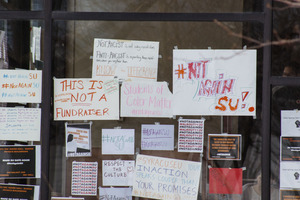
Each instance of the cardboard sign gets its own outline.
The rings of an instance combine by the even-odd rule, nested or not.
[[[172,94],[169,90],[166,82],[123,82],[121,89],[121,117],[164,117],[169,118],[173,117]]]
[[[299,112],[295,110],[281,110],[281,136],[299,136],[300,138],[300,112]]]
[[[0,184],[0,194],[1,200],[39,200],[39,186],[28,185],[12,184]]]
[[[79,162],[73,161],[72,166],[72,176],[71,191],[72,195],[92,196],[96,196],[97,194],[97,190],[98,162]]]
[[[0,107],[0,140],[9,140],[40,141],[40,134],[41,114],[41,108],[18,108],[4,107]]]
[[[95,79],[54,79],[54,120],[119,120],[119,85],[116,80],[112,80],[106,81]]]
[[[42,71],[38,70],[0,70],[0,85],[1,89],[0,98],[0,102],[31,103],[41,103],[42,80]]]
[[[172,199],[197,200],[201,169],[201,162],[196,162],[151,156],[149,156],[138,154],[136,160],[136,166],[135,170],[132,195],[147,198],[170,200]]]
[[[134,146],[135,136],[134,129],[102,129],[102,154],[105,155],[115,155],[113,154],[122,155],[133,155],[134,153]]]
[[[174,125],[149,125],[143,124],[142,126],[141,141],[141,149],[144,150],[169,150],[173,151],[174,149]]]
[[[66,157],[74,157],[91,156],[91,123],[74,124],[70,124],[66,123],[65,125],[66,131]]]
[[[140,41],[126,40],[98,39],[94,39],[93,62],[93,66],[92,77],[94,78],[101,77],[101,79],[110,79],[116,76],[120,79],[128,80],[149,81],[157,81],[158,56],[159,46],[159,42]]]
[[[240,160],[241,158],[241,135],[227,134],[209,134],[208,137],[208,159],[211,160]]]
[[[0,178],[40,178],[41,168],[41,157],[40,146],[29,146],[5,145],[1,145],[0,148]]]
[[[178,132],[178,152],[192,152],[203,153],[204,130],[204,120],[192,119],[179,119]]]
[[[242,169],[238,168],[210,168],[209,171],[209,193],[216,194],[242,194]]]
[[[174,115],[205,115],[256,116],[256,50],[173,50],[173,83],[174,105]]]
[[[132,186],[134,167],[135,161],[121,160],[103,160],[102,163],[102,170],[103,186]]]
[[[132,200],[131,192],[132,192],[131,188],[107,188],[99,187],[99,192],[100,200]]]
[[[280,200],[300,200],[300,190],[280,190]]]

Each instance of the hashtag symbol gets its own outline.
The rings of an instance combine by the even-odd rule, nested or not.
[[[8,88],[9,86],[9,84],[5,83],[7,84],[2,84],[2,88]]]
[[[187,69],[185,68],[183,68],[183,64],[180,65],[182,66],[178,65],[178,69],[176,71],[175,69],[175,74],[178,75],[178,78],[179,80],[181,75],[182,79],[184,79],[184,74],[186,74],[185,70]]]

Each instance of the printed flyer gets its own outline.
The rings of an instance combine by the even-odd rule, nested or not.
[[[300,137],[300,112],[297,110],[281,110],[281,136],[296,136]]]
[[[244,116],[256,116],[256,50],[194,50],[190,49],[180,50],[173,50],[173,80],[174,110],[174,115],[199,115]]]
[[[35,146],[29,146],[25,145],[21,146],[17,145],[0,145],[0,178],[41,178],[41,149],[39,145]]]
[[[192,152],[203,153],[204,129],[204,121],[206,120],[192,119],[179,119],[178,132],[178,152]]]
[[[78,157],[91,156],[91,123],[73,124],[65,123],[66,133],[66,157]]]
[[[39,191],[40,187],[38,186],[29,185],[11,184],[0,184],[0,194],[1,200],[39,200]]]

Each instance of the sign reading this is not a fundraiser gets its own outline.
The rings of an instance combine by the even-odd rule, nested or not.
[[[104,81],[97,79],[54,79],[54,120],[115,120],[119,119],[119,88],[118,81],[113,79],[113,80]]]

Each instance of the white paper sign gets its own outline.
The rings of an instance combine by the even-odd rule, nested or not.
[[[256,112],[256,50],[173,50],[173,75],[174,115],[220,115],[255,116]]]
[[[72,176],[71,191],[72,195],[92,196],[96,196],[97,194],[97,181],[98,163],[96,162],[79,162],[73,161],[72,164]]]
[[[140,41],[126,40],[100,39],[94,39],[93,62],[93,68],[92,77],[95,78],[100,77],[103,79],[110,79],[116,76],[121,79],[130,80],[136,80],[157,81],[158,56],[159,46],[159,42]]]
[[[42,71],[38,70],[0,70],[0,85],[1,89],[0,98],[0,102],[33,103],[41,103],[41,99],[42,77]]]
[[[135,160],[103,160],[102,163],[102,170],[103,186],[132,186]]]
[[[117,80],[113,80],[105,81],[93,79],[54,79],[54,120],[119,120],[119,85]]]
[[[91,136],[90,138],[91,132],[91,125],[90,123],[74,124],[69,124],[67,122],[65,126],[66,130],[66,157],[76,157],[91,156]]]
[[[141,149],[144,150],[174,150],[174,125],[149,125],[143,124],[142,126],[141,145]]]
[[[178,152],[193,152],[202,153],[204,144],[203,145],[204,137],[204,120],[194,119],[181,119],[179,120],[178,131]]]
[[[168,86],[166,82],[123,82],[121,89],[121,117],[164,117],[169,118],[173,117],[173,105],[172,101],[173,97],[171,92],[169,90]]]
[[[40,141],[40,134],[41,114],[41,108],[18,108],[4,107],[0,107],[0,140],[15,140],[36,141]]]
[[[295,110],[282,110],[281,113],[281,136],[300,136],[300,112],[299,112]]]
[[[300,188],[300,167],[299,162],[281,162],[280,165],[280,188]]]
[[[138,153],[136,160],[136,165],[133,184],[133,190],[132,195],[141,197],[157,199],[170,200],[182,199],[187,200],[197,200],[201,169],[201,162],[197,162],[182,160],[143,155]]]
[[[100,200],[132,200],[132,196],[131,195],[132,189],[130,188],[105,188],[99,187],[99,192]]]
[[[115,154],[120,155],[133,155],[134,153],[134,146],[135,136],[134,129],[102,129],[102,154],[113,155]]]

